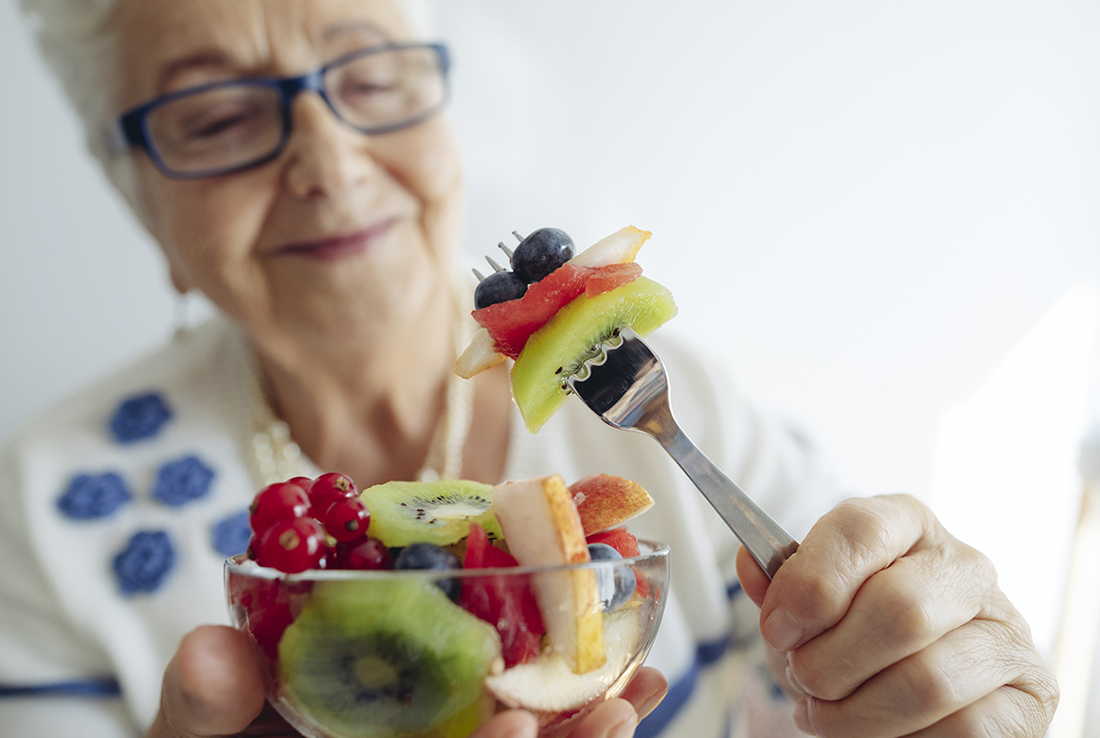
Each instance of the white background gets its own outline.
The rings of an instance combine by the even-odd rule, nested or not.
[[[1030,538],[1057,537],[1075,486],[1072,446],[1084,418],[1088,354],[1071,348],[1091,337],[1089,292],[1054,307],[1077,284],[1100,271],[1100,3],[1064,0],[780,1],[710,0],[520,3],[509,0],[453,0],[440,6],[438,24],[455,55],[455,121],[466,152],[470,211],[466,245],[472,263],[515,229],[562,226],[583,246],[629,223],[655,233],[638,260],[679,298],[679,326],[727,354],[750,393],[804,427],[830,455],[842,483],[864,492],[909,491],[936,501],[954,527],[998,554],[1002,577],[1049,647],[1056,615],[1062,560],[1031,570],[1024,568]],[[49,403],[169,337],[174,304],[160,258],[80,147],[77,126],[39,62],[10,0],[0,6],[0,223],[0,438]],[[1009,426],[1054,439],[1024,486],[1012,470],[1031,447],[1027,438],[995,442],[987,431]],[[1046,365],[997,384],[994,379],[1019,355],[1046,357]],[[1039,418],[1050,392],[1060,390],[1061,415]]]

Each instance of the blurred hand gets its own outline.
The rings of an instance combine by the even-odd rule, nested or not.
[[[1045,734],[1059,699],[1056,679],[1037,653],[1028,625],[997,586],[995,568],[985,556],[952,537],[925,506],[907,495],[847,500],[821,519],[771,582],[747,552],[740,550],[736,567],[744,590],[761,609],[761,630],[766,641],[778,653],[779,677],[799,700],[795,710],[795,721],[805,733],[822,737],[985,736],[1039,738]]]
[[[254,659],[247,636],[231,628],[223,626],[201,626],[184,637],[164,676],[160,711],[145,738],[209,738],[235,735],[270,738],[300,736],[265,701],[262,673]],[[601,704],[580,722],[569,738],[630,738],[638,721],[656,707],[667,691],[667,682],[657,670],[643,667],[620,697]],[[532,714],[519,710],[509,710],[496,715],[477,730],[470,738],[535,738],[538,722]]]

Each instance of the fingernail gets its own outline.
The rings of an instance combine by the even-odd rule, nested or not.
[[[634,734],[638,721],[637,713],[632,715],[609,730],[607,734],[607,738],[631,738]]]
[[[762,627],[762,634],[766,641],[774,648],[781,651],[788,651],[796,647],[802,639],[803,633],[801,625],[783,607],[776,607],[766,619]]]
[[[793,715],[794,721],[799,730],[808,735],[815,735],[809,720],[809,700],[813,698],[805,697],[796,704]]]
[[[809,693],[795,675],[789,663],[786,665],[786,679],[791,686],[804,694],[808,694]]]
[[[637,710],[639,721],[649,715],[663,700],[667,694],[667,690],[663,690],[649,697]]]

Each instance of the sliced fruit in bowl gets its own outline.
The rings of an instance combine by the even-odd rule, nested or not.
[[[563,730],[600,700],[617,696],[645,657],[660,619],[668,573],[667,547],[638,541],[621,527],[602,535],[620,546],[588,539],[572,490],[556,475],[490,487],[472,482],[392,483],[365,490],[359,498],[317,496],[328,503],[304,507],[295,494],[284,495],[294,503],[253,519],[271,530],[255,530],[259,539],[294,522],[325,530],[312,514],[333,517],[332,508],[354,498],[364,509],[353,505],[322,543],[320,567],[291,572],[261,565],[247,553],[228,559],[225,568],[226,595],[232,624],[251,635],[273,706],[291,725],[308,738],[464,738],[504,706],[535,711],[547,736]],[[595,501],[624,483],[611,477],[598,483],[588,480],[581,485]],[[623,520],[639,508],[636,500],[599,520]],[[621,538],[633,543],[635,555],[623,557]]]

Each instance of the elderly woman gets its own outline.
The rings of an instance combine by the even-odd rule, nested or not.
[[[462,169],[445,115],[447,50],[422,42],[405,5],[391,0],[221,0],[23,0],[39,16],[41,44],[85,119],[92,149],[162,250],[175,289],[202,291],[220,310],[219,318],[53,409],[16,435],[0,458],[0,720],[12,735],[250,735],[293,732],[263,709],[263,684],[243,636],[225,626],[220,563],[248,540],[244,508],[266,480],[341,469],[362,487],[391,479],[457,476],[489,482],[555,472],[571,478],[603,471],[636,478],[655,494],[660,512],[640,520],[637,531],[673,545],[673,586],[653,660],[673,683],[667,699],[639,726],[666,693],[664,677],[643,668],[622,698],[602,704],[576,728],[577,737],[653,734],[717,736],[752,717],[751,679],[738,695],[726,678],[732,612],[745,595],[756,604],[774,678],[795,699],[794,720],[803,731],[825,736],[974,735],[1041,736],[1050,722],[1058,690],[1036,652],[1025,623],[998,589],[990,562],[946,533],[927,509],[905,496],[842,503],[814,524],[797,553],[770,583],[678,471],[640,440],[608,431],[576,402],[532,438],[515,417],[503,364],[465,383],[452,375],[456,351],[468,338],[469,285],[454,276],[462,207]],[[684,383],[677,407],[704,447],[768,509],[791,525],[827,489],[802,445],[768,424],[689,353],[669,342],[659,350]],[[479,736],[534,735],[534,716],[510,710],[479,729]]]

